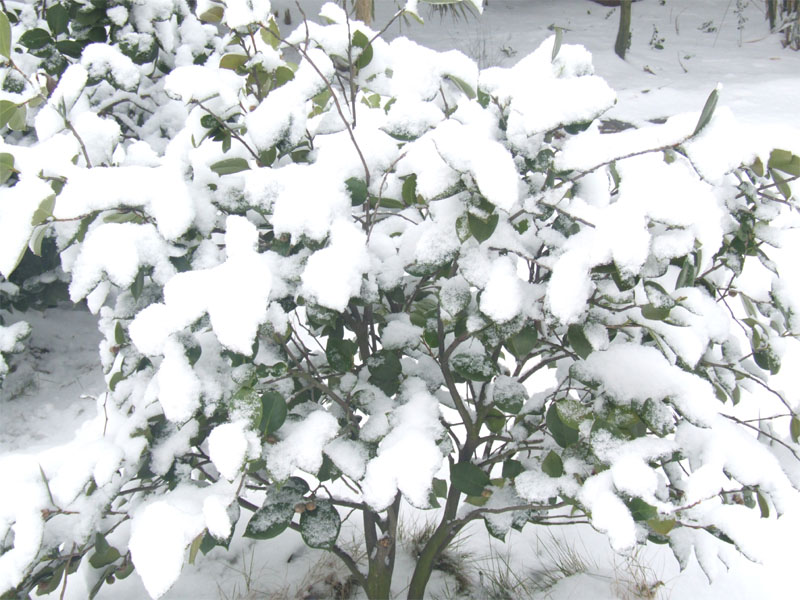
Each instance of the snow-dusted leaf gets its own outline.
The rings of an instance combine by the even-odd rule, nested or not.
[[[454,371],[466,380],[475,381],[489,381],[495,373],[495,366],[490,357],[480,354],[463,353],[455,356],[451,359],[451,364]]]
[[[355,66],[359,69],[363,69],[372,61],[373,55],[373,49],[367,37],[361,30],[354,32],[352,42],[353,46],[362,49],[355,61]]]
[[[338,537],[341,526],[341,519],[335,506],[330,501],[318,499],[311,503],[306,504],[305,511],[301,514],[299,523],[301,535],[304,541],[309,547],[321,549],[330,549],[335,543]]]
[[[567,424],[561,416],[555,403],[549,407],[546,416],[546,424],[549,431],[558,445],[565,448],[573,444],[578,441],[579,435],[578,429]]]

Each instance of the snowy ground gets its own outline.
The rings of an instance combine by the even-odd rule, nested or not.
[[[594,55],[596,71],[618,91],[619,102],[607,117],[637,124],[681,112],[698,110],[718,81],[725,85],[721,102],[733,110],[751,143],[777,145],[800,153],[800,53],[782,49],[778,37],[768,35],[761,1],[752,0],[742,15],[747,20],[740,31],[734,3],[727,0],[647,0],[633,5],[633,39],[628,61],[620,61],[612,51],[619,13],[586,0],[492,0],[482,17],[456,21],[431,14],[424,27],[414,23],[394,25],[386,34],[391,37],[401,34],[438,49],[458,48],[486,67],[496,65],[509,66],[532,50],[558,26],[565,28],[565,43],[583,43]],[[788,598],[795,594],[794,559],[800,521],[764,520],[767,544],[764,563],[759,565],[732,554],[729,571],[722,570],[711,585],[695,562],[681,574],[668,548],[648,546],[634,559],[613,555],[605,538],[586,527],[563,530],[527,527],[522,534],[513,533],[507,545],[491,542],[481,523],[469,531],[462,542],[463,570],[481,582],[479,571],[500,573],[522,582],[534,580],[542,570],[553,573],[553,557],[568,547],[582,559],[584,573],[562,580],[545,596],[553,599],[655,597],[682,599]],[[102,412],[103,378],[96,359],[98,336],[93,316],[80,310],[55,309],[26,316],[35,331],[26,352],[13,360],[16,366],[0,396],[0,462],[5,454],[42,452],[68,442],[82,422]],[[297,534],[288,531],[275,543],[235,542],[227,555],[218,549],[185,570],[183,577],[165,599],[197,598],[331,597],[336,572],[344,577],[335,560],[305,547]],[[136,576],[104,588],[98,598],[137,599],[148,597]],[[454,577],[439,575],[429,585],[430,596],[458,597]],[[376,26],[386,21],[397,8],[392,0],[376,0]],[[411,567],[410,556],[399,557],[396,593],[401,594]],[[65,598],[86,598],[86,591],[78,576],[71,577]],[[655,586],[659,596],[645,596],[635,588],[642,582]],[[289,6],[296,24],[299,11],[287,0],[278,0],[281,15]],[[408,509],[404,516],[420,525],[426,514]],[[322,2],[302,1],[306,14],[313,16]],[[490,575],[481,578],[489,596]],[[800,240],[786,255],[797,256]],[[315,594],[304,595],[316,583]]]

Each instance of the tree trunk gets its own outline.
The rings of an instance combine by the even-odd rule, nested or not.
[[[778,0],[767,0],[767,17],[769,21],[770,29],[774,32],[777,22]]]
[[[618,56],[624,60],[626,52],[630,45],[631,35],[631,0],[622,0],[621,3],[620,21],[619,28],[615,45],[615,51]]]
[[[363,514],[365,537],[369,565],[367,579],[366,595],[371,600],[386,600],[391,597],[391,585],[395,560],[397,527],[401,496],[399,492],[393,503],[387,510],[387,517],[385,523],[380,519],[379,515],[366,509]]]
[[[355,0],[355,9],[356,19],[363,21],[365,24],[370,25],[373,18],[373,0]]]

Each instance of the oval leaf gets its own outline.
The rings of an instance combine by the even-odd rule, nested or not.
[[[259,429],[264,434],[268,435],[276,431],[282,426],[286,419],[288,411],[286,402],[282,395],[277,392],[267,392],[261,395],[262,414]]]
[[[692,135],[695,135],[701,131],[710,121],[714,113],[718,100],[721,87],[719,84],[710,94],[704,106],[696,127]]]
[[[550,406],[547,412],[545,421],[548,429],[558,445],[565,448],[578,441],[579,437],[579,433],[577,429],[569,426],[563,421],[558,411],[555,403]]]
[[[487,240],[494,232],[497,226],[499,219],[498,215],[494,214],[490,216],[485,220],[471,213],[467,213],[467,221],[470,233],[480,242]]]
[[[11,45],[11,32],[10,23],[5,13],[0,10],[0,55],[10,59]]]
[[[593,352],[593,347],[586,336],[583,328],[580,325],[574,324],[569,326],[567,334],[567,338],[571,346],[575,352],[580,358],[585,359]]]
[[[53,35],[58,36],[56,35],[67,33],[69,17],[67,9],[61,4],[54,4],[47,8],[46,17],[49,29]]]
[[[554,478],[561,477],[564,472],[562,459],[556,452],[551,450],[543,461],[541,467],[543,472],[549,476]]]
[[[315,507],[302,513],[300,519],[300,532],[305,543],[310,547],[320,549],[328,549],[332,548],[338,537],[341,525],[341,519],[335,507],[330,502],[323,500],[315,501]]]
[[[247,160],[240,158],[229,158],[216,162],[210,166],[211,170],[221,176],[241,172],[250,168]]]
[[[23,33],[19,39],[19,43],[29,49],[38,49],[48,44],[53,42],[53,41],[49,33],[43,29],[39,28],[34,28]]]
[[[463,462],[452,465],[450,471],[451,485],[461,492],[470,496],[481,496],[484,490],[490,483],[490,479],[488,475],[477,466],[469,462]]]

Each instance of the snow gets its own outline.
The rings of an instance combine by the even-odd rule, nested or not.
[[[522,291],[522,284],[516,273],[516,267],[508,257],[502,257],[493,262],[488,281],[481,296],[480,307],[482,312],[488,316],[496,323],[502,323],[510,320],[517,316],[522,309],[523,296]]]
[[[252,432],[246,430],[247,424],[244,420],[216,426],[208,436],[209,452],[209,457],[214,465],[223,477],[230,481],[234,480],[240,473],[245,460],[248,455],[253,455],[251,448],[258,447],[255,437]]]
[[[355,224],[339,219],[331,225],[330,244],[310,256],[302,274],[302,293],[308,296],[322,306],[342,312],[345,308],[351,297],[358,295],[361,289],[361,280],[369,265],[369,259],[366,249],[366,236]]]
[[[226,245],[228,253],[227,260],[222,264],[211,268],[177,274],[166,282],[164,289],[164,303],[152,304],[140,312],[130,327],[131,336],[135,344],[146,354],[159,354],[168,336],[188,326],[207,312],[213,329],[222,344],[242,354],[250,355],[258,328],[266,319],[272,276],[266,258],[255,251],[257,236],[256,228],[243,217],[231,216],[227,218]]]
[[[252,23],[266,23],[271,15],[271,6],[269,0],[227,0],[225,7],[225,21],[230,28],[233,29],[246,26]]]
[[[287,422],[279,431],[282,439],[273,445],[268,445],[264,453],[267,464],[267,468],[274,477],[280,481],[288,479],[296,469],[301,469],[309,473],[316,473],[322,465],[324,447],[338,434],[338,424],[334,416],[322,410],[316,410],[305,417],[302,421],[291,423]]]
[[[53,190],[42,180],[25,178],[12,188],[3,190],[3,201],[0,205],[0,273],[7,279],[15,268],[19,259],[27,246],[33,228],[31,223],[33,215],[39,207],[43,200],[53,195]]]
[[[91,479],[108,491],[135,468],[145,440],[127,437],[163,411],[170,421],[151,450],[150,468],[165,475],[224,397],[249,377],[248,368],[230,370],[219,354],[223,347],[250,356],[257,336],[264,357],[269,327],[282,332],[293,318],[275,300],[302,295],[331,310],[344,311],[353,297],[389,292],[406,277],[403,267],[457,260],[458,274],[436,282],[446,328],[462,315],[471,333],[486,327],[486,317],[504,325],[525,314],[545,330],[598,317],[591,271],[612,261],[626,273],[653,277],[658,265],[700,247],[705,271],[730,227],[720,189],[731,189],[730,169],[777,144],[797,151],[796,54],[779,48],[776,35],[737,47],[725,2],[634,3],[634,47],[624,63],[610,51],[615,20],[593,4],[546,1],[530,6],[499,0],[485,10],[484,45],[498,56],[451,52],[442,59],[411,41],[374,42],[375,58],[357,77],[381,96],[379,110],[359,106],[356,137],[373,173],[370,194],[398,199],[403,177],[415,173],[422,203],[369,228],[354,223],[344,179],[363,176],[363,167],[336,110],[310,120],[308,98],[325,84],[304,57],[295,79],[250,113],[242,77],[214,66],[224,48],[213,25],[202,25],[190,14],[171,21],[172,1],[132,4],[137,31],[155,32],[165,53],[180,44],[166,90],[186,103],[201,101],[214,111],[245,112],[246,139],[260,150],[315,135],[310,165],[288,165],[289,159],[233,176],[216,177],[207,166],[224,157],[217,143],[188,148],[202,111],[171,102],[141,128],[147,141],[130,142],[110,116],[99,116],[92,79],[108,72],[124,88],[134,90],[150,73],[105,44],[90,44],[34,119],[39,144],[19,147],[14,132],[0,146],[14,154],[21,180],[3,188],[0,206],[0,271],[6,279],[30,237],[32,213],[52,191],[49,178],[67,180],[55,206],[59,244],[66,243],[85,214],[101,211],[81,242],[61,255],[72,297],[104,316],[102,351],[105,367],[128,374],[112,395],[78,358],[96,353],[96,333],[51,348],[60,363],[42,354],[56,319],[69,332],[83,312],[51,312],[50,322],[28,310],[0,326],[0,352],[18,351],[29,320],[34,330],[20,357],[12,356],[2,399],[3,430],[0,469],[11,493],[0,497],[0,540],[13,538],[14,547],[0,557],[0,590],[17,583],[47,537],[40,510],[50,506],[40,465],[58,502],[77,503],[70,542],[88,534],[102,500],[81,494]],[[729,311],[698,287],[674,289],[676,267],[657,278],[676,302],[668,323],[643,319],[638,308],[619,311],[617,335],[595,320],[583,328],[595,351],[570,374],[605,393],[604,406],[659,402],[659,417],[672,426],[674,409],[691,419],[666,436],[612,443],[583,425],[605,470],[597,473],[564,450],[565,475],[555,479],[539,471],[532,456],[513,488],[524,498],[542,503],[555,496],[579,497],[617,551],[644,540],[645,525],[634,523],[623,501],[635,496],[666,510],[665,480],[649,463],[682,452],[681,503],[704,501],[678,515],[690,523],[713,524],[764,565],[752,565],[707,533],[677,527],[669,536],[687,571],[681,574],[663,551],[646,545],[672,597],[785,597],[792,585],[797,495],[786,475],[794,472],[767,435],[787,439],[785,419],[777,419],[760,434],[737,430],[729,418],[756,419],[778,402],[752,381],[741,381],[741,405],[718,402],[708,381],[687,372],[737,347],[735,359],[749,354],[748,339],[735,330]],[[419,341],[422,332],[407,316],[381,315],[380,341],[385,349],[405,350],[403,391],[391,399],[355,376],[332,387],[359,396],[360,442],[342,435],[337,405],[299,406],[263,450],[271,474],[284,479],[299,469],[314,475],[326,456],[363,490],[363,500],[381,509],[400,491],[412,506],[427,506],[431,476],[438,475],[446,451],[437,391],[445,383]],[[188,544],[206,529],[221,540],[232,533],[230,481],[262,450],[243,421],[215,425],[207,449],[222,480],[208,487],[184,484],[160,498],[136,498],[130,548],[149,594],[201,598],[212,582],[229,585],[220,549],[178,580]],[[555,167],[577,173],[601,166],[566,195],[524,198],[517,164],[510,163],[509,148],[533,159],[543,144],[564,145]],[[493,249],[512,232],[505,215],[519,209],[546,202],[591,224],[572,237],[530,232],[509,253]],[[458,244],[454,220],[465,213],[465,195],[452,195],[459,182],[471,186],[499,208],[501,221],[491,242]],[[234,537],[229,556],[251,552],[263,564],[257,583],[278,590],[289,562],[315,560],[319,554],[299,552],[290,532],[266,550]],[[605,564],[562,581],[546,593],[553,597],[621,597],[616,566]],[[749,259],[737,291],[769,303],[771,289],[790,307],[796,290],[790,252],[774,256],[789,267],[787,277],[773,286],[769,271]],[[509,534],[508,545],[488,545],[478,518],[469,547],[507,552],[517,574],[546,565],[531,545],[541,526]],[[475,43],[476,20],[437,26],[430,18],[425,30],[403,23],[403,32],[441,47]],[[657,148],[692,135],[702,103],[717,78],[726,84],[714,118],[671,164]],[[608,109],[607,116],[638,126],[612,135],[592,127],[563,141],[544,135],[559,124],[593,118]],[[494,95],[511,110],[505,134],[484,113],[447,74]],[[517,273],[515,253],[534,256],[544,241],[551,252],[540,263],[553,271],[549,282],[532,290]],[[276,233],[315,248],[287,258],[257,251],[264,214]],[[745,485],[759,488],[777,516],[720,501],[718,494]],[[236,26],[270,18],[268,2],[240,0],[228,3],[225,19]],[[796,404],[796,378],[791,369],[796,344],[786,336],[784,370],[769,382]],[[99,597],[142,598],[145,592],[137,576],[101,590]],[[617,559],[588,527],[577,528],[598,562]],[[146,294],[138,304],[124,293],[141,270],[146,271]],[[67,598],[87,597],[88,566],[68,585]],[[196,241],[200,246],[190,258],[194,272],[177,273],[172,261]],[[119,348],[107,331],[117,318],[135,347]],[[549,22],[564,27],[565,43],[553,61]],[[648,48],[644,37],[656,22],[669,51]],[[496,401],[516,380],[503,374],[486,388]],[[509,70],[484,67],[536,48],[540,48]],[[399,553],[396,595],[401,593],[412,559]],[[344,38],[317,28],[310,37],[326,48]],[[613,201],[611,172],[603,164],[615,159],[623,183]],[[744,36],[765,30],[754,2]],[[697,29],[711,15],[721,30],[719,41]],[[335,70],[311,44],[311,59],[332,79]],[[646,326],[661,348],[642,348],[637,331]],[[112,223],[120,206],[146,223]],[[200,361],[191,366],[185,346],[191,342],[203,346]],[[94,415],[74,445],[67,442],[87,412]],[[774,244],[782,236],[759,223],[756,234]],[[288,577],[295,588],[307,562],[294,563]],[[485,347],[475,343],[455,355],[482,357]],[[129,9],[112,6],[108,17],[122,24]],[[384,132],[419,138],[402,148]],[[87,170],[83,150],[63,118],[79,133],[93,167]],[[511,499],[511,489],[497,489],[490,505]],[[125,551],[125,524],[115,534],[114,545]],[[200,242],[194,230],[227,232]],[[651,302],[640,285],[626,298]],[[26,5],[21,18],[34,26],[38,16]],[[437,573],[428,591],[440,593],[444,576]],[[209,66],[192,65],[195,55],[207,52]],[[342,9],[324,10],[346,28]],[[158,132],[162,126],[174,139],[167,149]],[[564,361],[547,376],[568,377]],[[378,22],[394,5],[377,3]],[[684,112],[658,126],[647,120]],[[497,528],[510,524],[505,515],[490,518]],[[138,100],[162,97],[158,85]],[[404,503],[404,518],[424,514]],[[704,584],[698,565],[716,581]],[[140,371],[121,356],[142,360]],[[546,288],[547,315],[538,310]],[[231,155],[247,156],[235,141]],[[302,25],[291,39],[305,41]],[[761,377],[749,358],[742,365]]]
[[[119,207],[142,208],[155,219],[160,233],[168,240],[173,240],[184,234],[193,223],[195,215],[195,206],[178,170],[170,166],[152,168],[141,166],[101,167],[76,171],[70,175],[64,188],[57,198],[54,216],[60,219],[76,219],[95,211],[107,210]]]
[[[592,353],[586,360],[576,363],[574,368],[576,376],[582,380],[600,383],[604,391],[620,403],[642,403],[649,398],[659,401],[667,400],[678,408],[690,421],[703,425],[712,425],[718,403],[709,383],[670,364],[657,349],[625,343],[611,345],[606,351]]]
[[[362,485],[364,501],[377,510],[382,510],[391,504],[398,490],[414,506],[427,507],[432,478],[440,468],[444,457],[436,442],[443,430],[439,422],[439,404],[435,397],[428,393],[422,380],[407,380],[404,392],[406,402],[389,414],[391,430],[381,441],[378,447],[377,456],[368,462]]]

